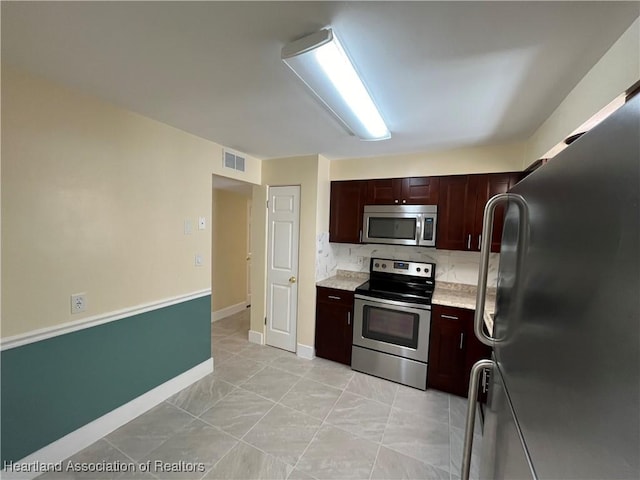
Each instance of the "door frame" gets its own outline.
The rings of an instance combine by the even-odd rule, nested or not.
[[[251,281],[252,259],[252,244],[251,240],[252,224],[252,199],[248,198],[246,203],[247,216],[246,214],[247,226],[246,231],[247,235],[246,242],[246,249],[247,253],[246,260],[246,303],[247,307],[251,307]]]

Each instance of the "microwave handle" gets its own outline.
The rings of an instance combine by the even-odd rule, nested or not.
[[[417,220],[417,225],[416,232],[418,235],[417,241],[417,245],[422,245],[422,243],[424,239],[424,229],[427,222],[421,217],[420,216]]]

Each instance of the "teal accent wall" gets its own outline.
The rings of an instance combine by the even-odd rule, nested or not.
[[[206,296],[112,322],[59,336],[1,352],[0,364],[1,400],[1,466],[6,461],[16,461],[124,404],[210,358],[211,296]]]

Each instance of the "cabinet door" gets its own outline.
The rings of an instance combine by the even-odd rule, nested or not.
[[[467,340],[465,358],[465,377],[464,382],[467,387],[467,392],[470,378],[470,373],[473,366],[476,362],[482,359],[487,359],[491,358],[491,347],[482,344],[475,336],[473,321],[473,310],[472,315],[467,325],[467,332],[466,336]],[[483,387],[481,382],[479,390],[479,395],[478,399],[482,402],[486,402],[487,392]]]
[[[394,178],[392,179],[377,179],[367,181],[367,187],[366,204],[373,205],[377,204],[388,205],[401,204],[402,186],[403,179],[399,178]]]
[[[471,244],[471,233],[473,229],[476,204],[474,191],[467,175],[455,176],[440,177],[439,188],[438,217],[436,235],[436,248],[452,250],[468,250]]]
[[[315,344],[316,356],[348,365],[351,365],[351,356],[353,333],[353,293],[347,291],[318,287],[317,292],[316,321]]]
[[[367,181],[335,181],[331,183],[330,215],[329,238],[330,242],[345,243],[360,243],[364,205]]]
[[[469,319],[473,317],[473,311],[437,305],[432,305],[432,310],[427,383],[429,387],[463,396],[466,394],[467,387],[465,379],[466,344],[468,340],[467,326]]]
[[[405,204],[422,205],[438,205],[438,193],[439,181],[438,177],[411,177],[402,179],[402,186],[401,203]]]
[[[476,193],[476,203],[474,219],[474,225],[472,233],[472,246],[471,250],[480,250],[480,246],[483,222],[484,207],[489,199],[494,196],[501,193],[505,193],[520,179],[520,174],[516,173],[502,173],[496,174],[470,175],[471,182]],[[504,217],[504,206],[500,205],[495,209],[491,250],[493,252],[499,252],[502,236]]]

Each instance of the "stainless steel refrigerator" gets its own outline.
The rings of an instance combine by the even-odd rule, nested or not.
[[[500,261],[497,300],[492,343],[494,358],[483,432],[479,477],[493,479],[640,479],[640,434],[640,94],[588,133],[522,181],[508,193]]]

